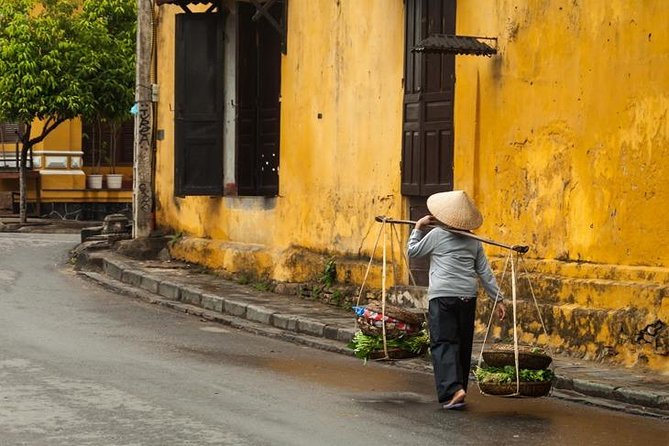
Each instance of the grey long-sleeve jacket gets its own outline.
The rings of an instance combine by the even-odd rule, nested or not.
[[[479,277],[488,296],[494,301],[496,297],[501,302],[502,297],[480,241],[450,232],[440,227],[436,227],[426,234],[423,230],[413,229],[408,241],[408,257],[430,256],[428,299],[439,297],[473,297],[477,294]]]

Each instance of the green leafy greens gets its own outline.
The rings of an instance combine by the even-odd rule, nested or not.
[[[355,356],[360,359],[367,360],[373,352],[383,350],[383,340],[382,336],[376,335],[367,335],[358,330],[348,345],[353,351]],[[399,337],[400,338],[387,339],[387,347],[390,349],[400,349],[419,354],[424,351],[429,344],[429,335],[426,329],[422,329],[418,334]]]
[[[516,375],[515,366],[508,365],[503,367],[494,367],[476,368],[474,374],[477,380],[482,383],[498,383],[500,384],[516,382]],[[549,369],[538,370],[520,369],[520,381],[529,382],[544,382],[551,381],[554,377],[554,373]]]

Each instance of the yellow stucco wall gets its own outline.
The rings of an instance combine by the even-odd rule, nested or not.
[[[81,155],[70,153],[81,151],[81,124],[79,119],[64,122],[51,132],[44,140],[33,147],[34,168],[41,171],[40,179],[41,201],[52,201],[51,190],[83,190],[85,186],[85,177],[81,169]],[[1,145],[0,150],[5,153],[5,158],[14,162],[16,150],[15,143]],[[18,181],[7,181],[0,189],[4,191],[18,190]],[[37,135],[42,132],[43,122],[35,121],[32,130],[32,135]],[[50,163],[57,162],[57,168],[51,168]]]
[[[456,56],[455,141],[455,189],[464,189],[476,199],[486,220],[479,233],[504,242],[529,244],[528,265],[536,293],[543,299],[555,331],[550,341],[585,356],[601,358],[614,345],[619,363],[641,362],[657,370],[669,370],[669,358],[634,343],[634,334],[656,318],[669,323],[669,302],[666,284],[669,273],[669,252],[663,248],[669,235],[668,141],[669,39],[666,2],[661,0],[588,2],[565,0],[459,0],[457,7],[457,34],[497,37],[498,56],[490,57]],[[174,14],[181,10],[168,5],[157,9],[158,36],[157,81],[161,85],[157,127],[165,130],[165,140],[158,141],[156,180],[158,224],[186,234],[172,251],[178,257],[217,268],[254,271],[278,280],[297,281],[312,278],[323,268],[319,256],[335,255],[353,282],[360,282],[378,230],[374,215],[406,216],[406,203],[400,193],[404,4],[402,0],[293,0],[289,1],[288,54],[282,58],[280,197],[275,198],[203,197],[178,198],[173,196],[174,166]],[[523,325],[524,340],[536,339],[537,323]],[[502,251],[486,247],[499,272]],[[379,286],[377,262],[372,283]]]
[[[603,2],[574,2],[566,0],[489,1],[458,1],[458,34],[498,37],[499,54],[491,59],[457,57],[455,185],[471,191],[488,219],[481,230],[494,238],[530,244],[531,269],[537,295],[557,301],[552,311],[571,323],[563,327],[589,341],[576,347],[585,357],[601,357],[601,345],[616,345],[617,360],[627,363],[642,361],[659,370],[669,371],[669,359],[633,342],[631,333],[656,320],[669,321],[669,300],[665,289],[669,273],[669,252],[664,248],[668,236],[669,168],[669,34],[666,2],[655,0],[639,3],[620,0]],[[602,319],[596,330],[591,329],[593,319]],[[624,328],[625,320],[636,328]]]
[[[473,190],[489,220],[484,229],[492,235],[524,240],[532,245],[536,257],[621,265],[669,266],[669,251],[657,247],[668,236],[669,190],[665,177],[668,172],[669,138],[669,29],[666,25],[667,2],[653,0],[641,3],[622,1],[576,3],[567,0],[505,1],[458,1],[458,33],[498,36],[499,55],[491,59],[459,57],[457,63],[456,132],[456,185]]]
[[[158,108],[158,126],[165,129],[165,140],[158,142],[157,175],[158,221],[184,231],[193,236],[259,245],[274,253],[274,278],[288,280],[305,276],[298,269],[306,267],[311,275],[313,265],[296,262],[283,266],[286,252],[293,246],[342,255],[357,255],[362,247],[371,245],[369,232],[373,227],[373,216],[381,214],[401,215],[402,203],[399,195],[400,153],[403,49],[403,2],[372,1],[364,2],[294,1],[289,2],[288,53],[282,60],[282,71],[280,196],[272,199],[229,197],[217,200],[206,197],[173,198],[173,107],[169,105],[173,100],[174,15],[180,8],[167,6],[159,9],[158,68],[161,96]],[[205,256],[198,259],[213,266],[223,266],[216,257]]]

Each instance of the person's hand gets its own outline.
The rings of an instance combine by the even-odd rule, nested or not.
[[[506,307],[504,303],[502,302],[498,302],[496,307],[497,315],[500,320],[504,320],[506,316]]]
[[[434,216],[430,215],[426,215],[417,221],[415,225],[415,229],[422,230],[426,226],[428,226],[436,223],[438,221],[437,220]]]

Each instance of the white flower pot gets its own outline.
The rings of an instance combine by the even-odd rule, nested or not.
[[[120,189],[122,185],[122,181],[123,175],[121,174],[107,174],[106,176],[106,180],[107,188],[110,189]]]
[[[102,177],[104,177],[100,174],[89,174],[86,178],[87,184],[87,188],[90,189],[101,189],[102,187]]]

